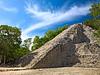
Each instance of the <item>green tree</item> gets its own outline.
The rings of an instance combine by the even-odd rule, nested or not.
[[[23,47],[27,48],[28,50],[29,48],[30,47],[32,38],[27,38],[29,39],[24,40],[23,45]]]
[[[94,4],[91,6],[90,13],[91,17],[92,15],[92,19],[86,20],[84,23],[84,24],[89,26],[96,30],[95,35],[99,37],[100,37],[100,3],[96,3],[98,4]]]
[[[93,18],[90,19],[85,21],[84,23],[87,25],[88,25],[97,30],[100,28],[100,3],[96,3],[98,4],[93,4],[90,9],[90,14]]]
[[[100,3],[96,3],[98,4],[93,4],[91,7],[90,11],[91,13],[90,14],[95,18],[99,16],[100,18]]]
[[[21,41],[20,34],[21,36],[21,32],[18,28],[9,26],[7,25],[1,25],[0,28],[0,52],[2,56],[2,62],[5,63],[10,61],[13,60],[15,55],[14,54],[15,51],[19,48],[20,48]]]
[[[48,41],[54,38],[56,35],[54,30],[50,30],[46,32],[45,37],[47,38],[47,42]]]
[[[18,59],[23,56],[29,53],[30,53],[29,49],[28,49],[25,47],[21,47],[16,50],[15,51],[13,54],[14,54],[15,61],[17,59]]]
[[[35,36],[33,43],[33,45],[32,49],[34,50],[39,48],[40,46],[41,48],[41,41],[39,37],[40,36]]]

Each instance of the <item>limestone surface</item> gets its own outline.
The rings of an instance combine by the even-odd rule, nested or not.
[[[75,25],[71,25],[68,29],[65,30],[53,39],[52,40],[48,42],[40,48],[27,55],[26,55],[18,60],[17,62],[16,60],[17,66],[19,66],[29,68],[47,68],[64,67],[74,67],[72,66],[77,67],[99,67],[100,69],[100,45],[96,43],[95,36],[93,34],[94,30],[90,27],[84,25],[78,24],[73,24]]]

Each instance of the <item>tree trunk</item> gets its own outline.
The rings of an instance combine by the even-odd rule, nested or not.
[[[6,56],[4,56],[3,63],[4,65],[6,62]]]

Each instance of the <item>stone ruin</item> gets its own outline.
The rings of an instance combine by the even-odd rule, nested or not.
[[[100,69],[100,45],[98,44],[96,44],[96,42],[95,38],[93,34],[94,30],[91,28],[85,25],[77,24],[73,24],[75,25],[71,25],[68,29],[65,30],[53,39],[38,49],[34,51],[29,54],[22,57],[18,60],[16,61],[17,65],[17,66],[29,68],[36,68],[34,69],[41,68],[48,68],[65,67],[99,67]]]

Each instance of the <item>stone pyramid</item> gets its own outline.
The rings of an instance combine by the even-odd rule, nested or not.
[[[26,55],[18,60],[17,62],[17,66],[19,66],[29,68],[47,68],[64,67],[100,67],[100,48],[99,44],[96,44],[96,42],[95,38],[93,34],[94,30],[91,28],[85,25],[79,24],[73,24],[75,25],[71,25],[68,29],[65,30],[53,39],[52,40],[48,42],[40,48],[27,55]]]

